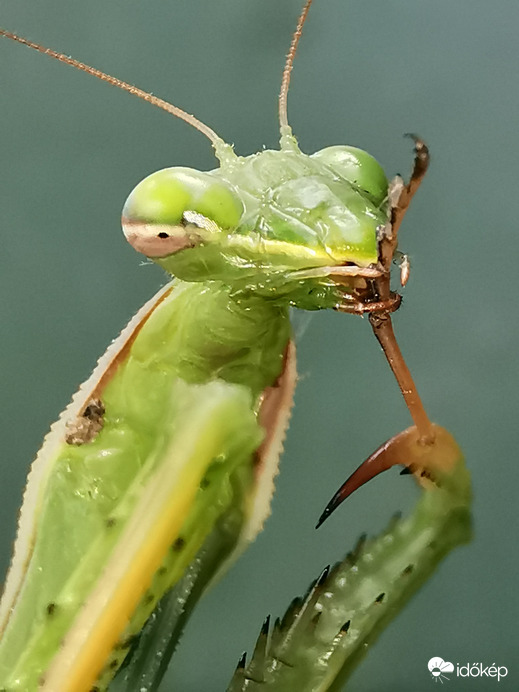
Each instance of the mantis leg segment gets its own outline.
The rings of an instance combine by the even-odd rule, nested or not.
[[[397,251],[397,235],[400,225],[414,195],[422,182],[429,164],[429,152],[424,142],[414,135],[410,135],[415,143],[415,157],[412,175],[407,185],[397,177],[389,196],[396,197],[391,209],[391,223],[382,230],[379,242],[379,265],[384,269],[380,275],[372,280],[365,302],[345,302],[337,310],[360,314],[369,313],[370,324],[392,370],[415,425],[396,435],[382,445],[352,474],[331,499],[319,519],[317,527],[352,493],[375,476],[397,464],[402,464],[421,479],[434,477],[437,467],[451,466],[459,455],[459,449],[453,438],[447,431],[431,422],[426,412],[411,374],[395,337],[390,314],[400,306],[400,296],[390,290],[390,267]]]
[[[385,531],[373,538],[361,537],[355,547],[342,562],[323,572],[302,598],[294,599],[283,617],[270,628],[263,628],[250,660],[243,658],[227,692],[276,692],[301,689],[316,690],[340,689],[351,673],[389,622],[396,616],[448,553],[471,538],[471,497],[470,476],[465,466],[462,453],[451,436],[441,428],[437,429],[437,446],[422,449],[422,458],[417,452],[415,427],[390,440],[394,461],[406,459],[410,450],[416,462],[435,468],[434,481],[424,477],[420,480],[426,488],[409,517],[394,516]],[[367,463],[348,480],[350,491],[361,475],[369,472]],[[371,464],[376,467],[381,461],[372,454]]]
[[[396,465],[402,465],[417,478],[419,482],[427,488],[432,485],[440,485],[441,474],[450,473],[461,456],[459,448],[451,434],[440,426],[431,423],[431,431],[434,436],[434,442],[426,444],[421,440],[417,427],[413,426],[395,435],[378,448],[353,472],[331,499],[320,517],[316,529],[332,514],[335,509],[354,492],[373,478]]]
[[[351,302],[345,302],[340,304],[336,309],[338,311],[350,314],[361,315],[368,313],[371,315],[379,313],[385,314],[396,311],[400,306],[402,298],[399,294],[392,292],[388,300],[376,301],[366,303],[352,300]]]
[[[377,280],[377,288],[383,298],[387,298],[389,291],[390,267],[397,251],[397,237],[400,226],[414,196],[420,186],[428,168],[430,158],[428,148],[424,142],[415,135],[408,135],[415,141],[415,155],[413,169],[409,182],[405,185],[398,175],[390,189],[391,213],[390,223],[383,230],[379,245],[379,261],[385,270],[384,276]]]
[[[395,186],[398,191],[398,198],[391,210],[391,224],[384,231],[379,242],[379,262],[384,271],[372,281],[372,292],[378,300],[369,300],[349,305],[347,301],[336,309],[356,314],[369,313],[370,324],[385,354],[392,371],[396,378],[409,410],[419,433],[422,444],[431,444],[434,438],[432,426],[417,391],[415,384],[398,345],[393,329],[390,314],[400,307],[401,297],[390,290],[390,267],[396,252],[398,229],[414,195],[422,182],[429,164],[429,151],[424,142],[415,135],[409,135],[415,141],[415,157],[413,170],[409,181],[405,186],[403,183]]]
[[[421,444],[432,444],[434,437],[433,428],[418,394],[416,386],[396,340],[389,311],[382,310],[374,314],[370,314],[370,323],[374,333],[382,348],[401,391],[419,434]],[[413,170],[409,182],[401,188],[398,200],[392,209],[390,233],[383,236],[380,241],[379,256],[379,261],[386,271],[382,276],[374,280],[375,290],[382,302],[389,300],[392,294],[390,288],[390,267],[396,251],[398,229],[414,195],[418,189],[426,173],[429,162],[429,151],[424,142],[415,135],[410,135],[415,143],[415,157]]]
[[[415,156],[413,169],[409,183],[403,187],[398,200],[392,211],[392,221],[391,226],[393,235],[396,235],[407,210],[414,196],[421,184],[429,167],[430,157],[428,147],[419,137],[413,134],[408,134],[407,136],[414,140],[415,148]]]
[[[409,369],[405,361],[396,339],[393,329],[391,317],[388,313],[370,314],[369,318],[373,331],[383,350],[393,373],[396,378],[405,401],[419,433],[422,444],[430,444],[434,439],[431,422],[426,412]]]

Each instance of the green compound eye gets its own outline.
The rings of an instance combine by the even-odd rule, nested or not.
[[[311,156],[324,164],[337,175],[350,183],[366,194],[372,202],[378,205],[387,197],[388,181],[382,168],[375,158],[366,152],[356,147],[337,145],[320,150]]]
[[[187,168],[174,167],[161,170],[150,175],[137,185],[128,197],[122,212],[122,226],[126,237],[135,249],[149,257],[162,257],[200,243],[207,234],[227,231],[237,226],[243,213],[243,204],[237,195],[228,187],[210,174]]]

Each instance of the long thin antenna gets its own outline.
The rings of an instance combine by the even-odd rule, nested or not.
[[[302,34],[302,30],[308,14],[311,5],[313,0],[306,0],[305,4],[299,18],[297,26],[292,38],[292,40],[283,71],[278,105],[279,113],[279,120],[281,128],[288,128],[287,102],[287,98],[291,75],[298,44]]]
[[[144,91],[137,87],[63,54],[35,43],[6,30],[0,29],[0,35],[27,46],[59,61],[65,63],[100,79],[146,101],[183,120],[206,136],[211,142],[217,153],[224,143],[217,133],[194,116],[156,96]]]

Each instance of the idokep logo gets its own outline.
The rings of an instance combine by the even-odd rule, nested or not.
[[[496,666],[494,662],[491,666],[485,666],[480,661],[479,663],[465,664],[456,663],[456,677],[480,677],[497,678],[498,683],[502,677],[508,676],[508,670],[506,666]],[[446,661],[439,657],[434,657],[429,660],[427,665],[432,677],[435,682],[440,681],[443,685],[443,681],[450,679],[448,675],[454,672],[454,664]]]
[[[436,682],[440,681],[443,685],[443,680],[449,680],[449,677],[445,674],[454,672],[454,667],[453,663],[444,661],[441,657],[434,657],[429,660],[428,664],[428,668],[434,681]]]

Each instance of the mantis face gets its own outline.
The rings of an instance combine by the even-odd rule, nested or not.
[[[122,222],[125,235],[133,247],[163,266],[169,273],[189,281],[219,280],[236,288],[236,292],[276,293],[276,298],[306,308],[317,309],[338,303],[345,284],[351,291],[359,277],[375,275],[378,256],[377,230],[387,223],[387,178],[373,157],[354,147],[341,146],[331,147],[309,156],[292,147],[282,147],[280,151],[265,151],[245,158],[237,157],[223,161],[219,169],[207,173],[184,168],[167,168],[150,175],[132,191],[123,209]]]

